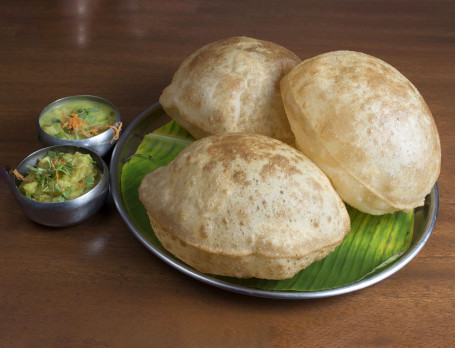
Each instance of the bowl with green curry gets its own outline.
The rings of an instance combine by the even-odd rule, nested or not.
[[[119,137],[122,126],[121,117],[119,111],[112,103],[105,99],[100,97],[89,95],[76,95],[59,99],[53,102],[44,108],[39,117],[38,124],[38,130],[40,139],[45,146],[60,145],[72,145],[84,147],[93,151],[101,157],[105,156],[112,148]]]

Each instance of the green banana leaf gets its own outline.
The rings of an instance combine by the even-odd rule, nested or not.
[[[319,291],[341,287],[361,280],[378,272],[387,267],[407,251],[411,244],[414,221],[414,212],[399,212],[378,216],[363,213],[347,205],[348,212],[351,220],[351,230],[342,243],[330,254],[322,260],[318,261],[301,271],[292,278],[284,280],[269,280],[253,278],[247,279],[241,279],[229,277],[212,276],[232,283],[259,289],[281,291]],[[151,243],[170,255],[162,246],[156,237],[152,229],[145,209],[138,198],[138,188],[143,177],[149,172],[172,161],[182,149],[194,141],[193,137],[175,122],[172,121],[150,134],[146,135],[135,153],[123,166],[121,180],[122,195],[128,213],[136,225]]]

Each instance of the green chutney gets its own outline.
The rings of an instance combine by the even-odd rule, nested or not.
[[[80,100],[78,101],[70,101],[55,108],[50,109],[41,116],[39,122],[41,127],[44,131],[52,136],[63,139],[76,140],[89,138],[97,135],[109,129],[109,126],[113,126],[116,120],[116,112],[114,108],[104,103],[87,100]]]

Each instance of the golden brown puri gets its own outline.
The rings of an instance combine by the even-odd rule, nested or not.
[[[297,147],[325,172],[343,200],[361,211],[373,214],[382,214],[400,210],[409,210],[424,204],[424,198],[432,189],[440,173],[441,150],[438,133],[431,113],[419,92],[401,73],[383,61],[365,54],[348,51],[338,51],[324,54],[302,62],[281,80],[281,88],[283,99],[292,130],[296,138]]]
[[[294,140],[284,108],[279,88],[280,79],[301,61],[295,54],[277,44],[245,37],[235,37],[212,43],[196,51],[183,62],[175,74],[171,84],[165,88],[160,98],[160,102],[166,112],[170,116],[186,129],[197,139],[213,134],[233,132],[251,132],[267,135],[293,145]]]
[[[313,262],[324,257],[340,244],[350,229],[350,221],[345,206],[322,171],[296,149],[280,141],[259,134],[231,133],[210,136],[193,143],[183,150],[168,166],[160,168],[146,175],[139,188],[139,196],[148,213],[152,227],[164,247],[177,257],[201,272],[243,278],[254,277],[270,279],[288,279]]]

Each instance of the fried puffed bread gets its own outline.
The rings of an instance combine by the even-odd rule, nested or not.
[[[441,151],[438,132],[430,110],[415,86],[397,70],[380,59],[362,53],[347,51],[337,51],[320,55],[302,62],[281,80],[281,89],[285,107],[298,148],[326,173],[342,199],[352,206],[364,212],[379,215],[400,210],[407,211],[424,204],[424,198],[432,189],[440,173]]]
[[[139,196],[148,213],[153,230],[164,247],[175,256],[199,271],[205,273],[245,278],[253,277],[269,279],[288,279],[315,261],[323,258],[338,246],[350,229],[350,220],[344,204],[323,172],[296,149],[280,141],[258,134],[232,133],[206,137],[193,143],[186,148],[167,166],[158,168],[144,177],[139,189]]]
[[[294,145],[294,137],[291,131],[283,105],[279,88],[280,79],[301,61],[294,53],[274,43],[246,37],[234,37],[215,42],[201,48],[185,59],[175,74],[170,85],[164,89],[159,100],[166,113],[186,129],[197,139],[213,134],[233,132],[250,132],[263,134]]]

